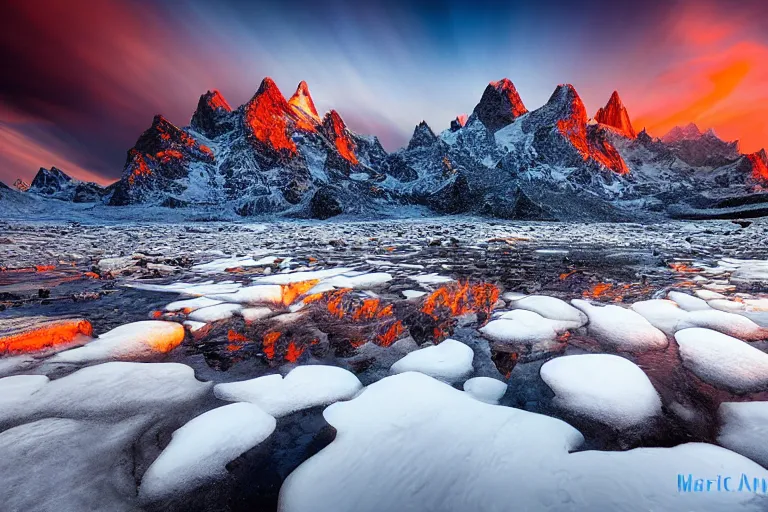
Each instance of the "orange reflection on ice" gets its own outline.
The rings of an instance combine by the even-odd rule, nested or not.
[[[390,326],[384,333],[377,336],[378,344],[383,347],[388,347],[394,343],[405,331],[402,321],[398,320]]]
[[[609,283],[599,283],[594,285],[591,290],[587,290],[583,292],[583,296],[587,298],[592,298],[596,299],[602,297],[612,290],[614,285]]]
[[[0,354],[18,354],[38,351],[61,345],[72,343],[79,336],[93,336],[93,327],[87,320],[64,320],[51,322],[28,331],[0,338]]]
[[[275,345],[278,340],[281,336],[282,332],[268,332],[263,337],[263,341],[262,350],[267,358],[271,360],[275,355]]]
[[[285,356],[285,360],[294,364],[303,353],[306,347],[298,347],[295,342],[291,340],[288,345],[287,351]]]
[[[702,270],[697,268],[687,265],[689,264],[676,262],[674,263],[670,263],[669,266],[672,270],[683,273],[692,273],[699,272]]]
[[[463,283],[459,283],[442,287],[435,291],[425,299],[421,311],[437,319],[436,311],[441,307],[448,308],[452,316],[459,316],[470,313],[483,311],[489,315],[499,298],[499,291],[497,287],[489,283],[471,284],[467,282]]]
[[[314,280],[310,280],[292,283],[281,285],[282,305],[289,306],[295,302],[297,298],[303,295],[314,287],[320,282],[316,279]]]

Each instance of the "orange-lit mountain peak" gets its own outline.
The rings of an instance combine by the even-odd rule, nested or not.
[[[627,110],[621,100],[617,91],[614,91],[605,107],[599,109],[595,116],[595,120],[599,123],[609,126],[616,129],[616,131],[629,138],[636,138],[636,133],[631,123]]]
[[[358,164],[359,162],[354,152],[356,146],[349,133],[341,117],[335,110],[332,110],[325,115],[323,122],[323,126],[327,136],[335,144],[336,148],[342,157],[350,163],[354,165]]]
[[[559,133],[566,138],[578,152],[584,160],[590,159],[611,170],[621,175],[629,174],[629,169],[623,159],[613,145],[606,139],[605,134],[595,130],[587,131],[588,116],[583,102],[573,86],[569,84],[560,84],[555,90],[547,103],[541,110],[545,111],[547,115],[554,115],[554,122]]]
[[[468,118],[467,114],[459,114],[455,119],[451,121],[450,130],[454,132],[457,131],[466,125]]]
[[[760,151],[747,155],[746,156],[752,167],[752,179],[763,184],[768,184],[768,156],[765,149],[761,149]]]
[[[507,125],[512,123],[516,118],[528,112],[521,99],[513,83],[507,77],[500,80],[490,82],[473,112],[488,129],[494,132]]]
[[[305,81],[301,81],[292,97],[288,101],[288,103],[294,111],[300,114],[302,113],[310,117],[319,124],[320,118],[313,101],[307,84]]]
[[[258,141],[267,145],[277,151],[285,151],[292,155],[296,153],[297,149],[289,133],[289,120],[288,115],[291,110],[286,100],[273,80],[265,76],[255,96],[246,104],[244,120],[251,133]]]
[[[216,110],[221,109],[227,112],[231,112],[232,110],[231,106],[228,103],[223,96],[218,90],[214,89],[214,90],[208,92],[204,95],[206,103],[211,109]]]

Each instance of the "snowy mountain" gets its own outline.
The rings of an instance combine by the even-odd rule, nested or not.
[[[407,147],[387,154],[376,137],[359,135],[349,129],[338,111],[319,115],[306,82],[301,82],[292,96],[286,99],[272,80],[266,77],[252,99],[234,110],[217,90],[203,93],[188,127],[177,127],[159,114],[129,151],[120,181],[106,189],[74,180],[56,168],[39,170],[29,193],[70,201],[102,201],[114,207],[137,204],[178,208],[201,206],[234,212],[242,216],[268,214],[325,219],[337,215],[388,215],[408,205],[418,205],[440,213],[471,213],[509,218],[575,220],[615,220],[651,218],[666,215],[689,217],[756,215],[768,202],[768,160],[764,151],[748,155],[739,154],[737,142],[723,142],[711,130],[703,133],[694,125],[675,128],[659,140],[635,131],[628,112],[616,91],[591,120],[581,99],[571,84],[559,85],[544,106],[529,112],[509,79],[489,83],[470,116],[458,115],[447,129],[437,134],[424,120],[416,126]]]
[[[26,192],[45,197],[78,203],[87,203],[100,201],[106,193],[106,189],[98,184],[90,182],[83,182],[73,178],[54,166],[49,169],[40,168],[29,188]]]

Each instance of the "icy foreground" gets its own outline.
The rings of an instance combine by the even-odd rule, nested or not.
[[[0,339],[0,475],[0,509],[45,511],[92,510],[201,511],[240,510],[500,510],[513,504],[523,510],[765,510],[764,497],[751,492],[678,493],[678,474],[711,479],[719,474],[762,479],[766,463],[763,406],[768,398],[768,288],[763,270],[768,257],[768,229],[761,222],[642,225],[605,225],[489,222],[460,218],[418,221],[329,223],[94,225],[6,224],[0,243]]]
[[[584,440],[576,430],[561,421],[520,410],[484,404],[444,384],[417,373],[405,373],[376,382],[352,401],[329,406],[323,416],[338,432],[336,439],[324,450],[311,458],[290,475],[281,489],[279,508],[282,512],[324,511],[385,511],[398,510],[485,511],[498,510],[501,503],[514,503],[522,510],[571,511],[617,510],[762,510],[765,505],[748,493],[688,494],[677,492],[677,473],[687,473],[691,467],[704,474],[748,474],[767,479],[768,471],[732,452],[707,444],[688,444],[669,449],[638,449],[627,452],[573,452]]]

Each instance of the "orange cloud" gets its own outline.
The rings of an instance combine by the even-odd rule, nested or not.
[[[3,169],[36,169],[42,166],[56,166],[75,178],[85,181],[92,181],[104,185],[108,183],[103,177],[82,167],[73,161],[63,153],[54,148],[26,135],[9,124],[0,123],[0,163]],[[1,177],[11,183],[17,176],[8,174]]]
[[[729,18],[729,13],[716,12],[709,8],[700,8],[694,5],[671,26],[667,41],[671,44],[661,49],[672,57],[665,70],[644,85],[645,95],[640,90],[638,96],[641,102],[633,122],[636,127],[645,127],[652,135],[661,136],[674,126],[694,122],[702,129],[714,128],[720,137],[729,140],[739,140],[742,152],[753,152],[768,145],[768,124],[766,116],[768,101],[768,44],[750,38],[749,21],[738,18]]]

